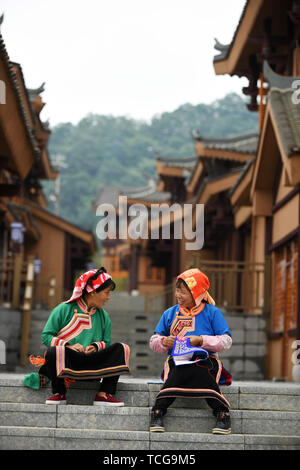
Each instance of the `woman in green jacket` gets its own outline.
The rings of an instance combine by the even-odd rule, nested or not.
[[[45,357],[45,362],[40,371],[51,380],[53,395],[46,400],[46,404],[66,404],[66,379],[79,380],[89,380],[102,379],[99,392],[95,396],[94,405],[119,406],[124,406],[124,403],[112,397],[116,390],[119,375],[129,373],[129,348],[126,344],[120,343],[111,344],[111,321],[103,307],[110,297],[110,291],[115,289],[115,284],[111,277],[104,268],[91,270],[81,275],[77,281],[71,298],[53,309],[45,326],[42,333],[42,343],[48,348]]]

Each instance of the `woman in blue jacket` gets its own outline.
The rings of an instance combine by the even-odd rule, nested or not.
[[[232,344],[231,333],[222,312],[214,305],[214,301],[208,293],[209,283],[207,276],[198,269],[189,269],[177,277],[176,288],[176,299],[178,303],[165,311],[156,327],[153,335],[150,339],[150,346],[152,350],[161,353],[168,353],[168,357],[165,363],[163,375],[164,385],[158,394],[152,411],[150,428],[150,432],[164,432],[163,417],[176,397],[193,398],[205,398],[217,419],[216,425],[212,432],[218,434],[229,434],[231,430],[229,409],[230,405],[220,390],[219,385],[221,381],[229,386],[231,382],[231,375],[223,369],[217,353],[230,349]],[[176,366],[171,354],[176,338],[189,338],[190,346],[197,346],[206,350],[209,355],[207,359],[189,364]]]

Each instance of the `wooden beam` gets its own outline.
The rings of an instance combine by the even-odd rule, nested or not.
[[[249,0],[245,14],[239,26],[232,45],[228,56],[225,60],[214,62],[215,73],[218,75],[222,74],[231,74],[231,75],[235,73],[235,69],[242,54],[243,54],[243,50],[247,43],[249,35],[251,32],[264,1],[265,0]]]
[[[0,197],[12,197],[18,195],[21,189],[20,184],[0,184]]]
[[[250,206],[241,206],[235,211],[234,216],[234,225],[237,229],[243,225],[247,220],[249,220],[252,214],[252,207]]]
[[[256,216],[272,216],[273,202],[273,195],[271,190],[260,190],[256,189],[254,192],[253,197],[253,215]]]

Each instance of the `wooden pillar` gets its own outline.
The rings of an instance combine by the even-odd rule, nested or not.
[[[50,311],[55,307],[56,303],[56,281],[55,276],[51,276],[49,284],[48,299],[48,307]]]
[[[12,307],[16,309],[20,308],[20,291],[21,283],[22,267],[22,263],[23,261],[21,252],[14,254],[13,265],[13,286],[12,303]]]
[[[65,236],[65,255],[64,264],[65,262],[64,271],[64,287],[70,290],[72,290],[74,285],[74,281],[72,275],[72,263],[71,246],[72,240],[71,242],[71,237],[70,235],[66,233]]]
[[[131,247],[131,256],[130,267],[130,271],[129,276],[130,274],[129,285],[129,291],[136,290],[138,289],[138,263],[139,261],[138,256],[139,246],[134,244]]]
[[[172,261],[171,259],[172,267],[171,271],[172,273],[172,278],[171,283],[173,280],[173,279],[177,277],[179,273],[179,268],[180,248],[180,240],[176,239],[173,239],[172,242]]]
[[[300,204],[299,206],[299,213],[298,215],[299,219],[298,224],[299,222],[298,229],[297,239],[298,247],[298,261],[297,282],[298,290],[297,288],[298,293],[297,298],[297,315],[296,336],[296,340],[300,341]]]
[[[27,363],[27,358],[29,342],[31,319],[32,302],[34,286],[34,256],[28,257],[27,265],[26,284],[25,289],[24,302],[22,316],[21,337],[20,360],[20,364],[24,367]]]

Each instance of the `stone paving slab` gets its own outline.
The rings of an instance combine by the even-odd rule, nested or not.
[[[16,403],[0,403],[0,421],[2,426],[33,427],[72,428],[117,431],[148,431],[150,422],[150,407],[117,407],[70,405],[51,405]],[[240,410],[231,410],[231,425],[233,434],[250,434],[292,436],[300,435],[300,412]],[[210,432],[216,423],[211,410],[195,409],[170,408],[164,419],[166,432],[176,432],[205,433]]]
[[[300,450],[300,436],[254,435],[232,434],[227,436],[215,435],[208,433],[184,433],[174,432],[157,433],[141,432],[71,429],[60,428],[62,429],[26,427],[18,427],[0,426],[0,450],[127,450],[147,450],[178,451],[183,450],[188,451],[195,450]]]
[[[47,428],[25,427],[16,427],[0,426],[0,450],[91,450],[149,450],[149,432],[93,430],[87,429],[59,429]]]
[[[293,435],[295,436],[300,435],[300,412],[272,411],[262,411],[252,410],[250,411],[242,411],[242,428],[241,432],[245,434],[275,435],[286,436]]]
[[[0,422],[2,426],[16,426],[41,427],[51,427],[55,428],[57,419],[55,405],[51,408],[52,405],[30,404],[24,403],[0,403]]]
[[[221,387],[221,391],[228,400],[232,409],[283,411],[293,411],[300,410],[300,383],[277,383],[262,381],[264,382],[234,382],[230,387]],[[130,377],[120,376],[116,397],[124,402],[126,406],[138,406],[142,407],[153,406],[157,394],[162,386],[163,382],[156,378],[137,379]],[[23,385],[24,374],[7,374],[0,374],[0,402],[45,403],[46,398],[52,393],[50,385],[38,391],[29,389]],[[99,388],[99,382],[95,381],[91,382],[81,382],[71,383],[67,396],[68,404],[87,405],[92,405],[94,397]],[[205,400],[193,399],[176,399],[171,408],[187,408],[208,409]]]
[[[189,450],[244,450],[244,436],[238,434],[224,435],[216,435],[205,433],[200,434],[198,433],[187,433],[172,432],[168,433],[150,433],[150,449],[153,450]]]
[[[45,428],[27,427],[4,426],[1,421],[0,432],[0,450],[55,450],[55,429],[46,427]]]
[[[300,450],[300,435],[295,436],[289,435],[290,436],[264,435],[245,435],[244,438],[245,442],[244,446],[245,450]]]
[[[145,431],[149,429],[149,419],[150,413],[149,408],[135,407],[122,407],[86,406],[68,405],[60,406],[57,406],[57,427],[60,428],[70,427],[74,428],[118,430],[137,431]]]

